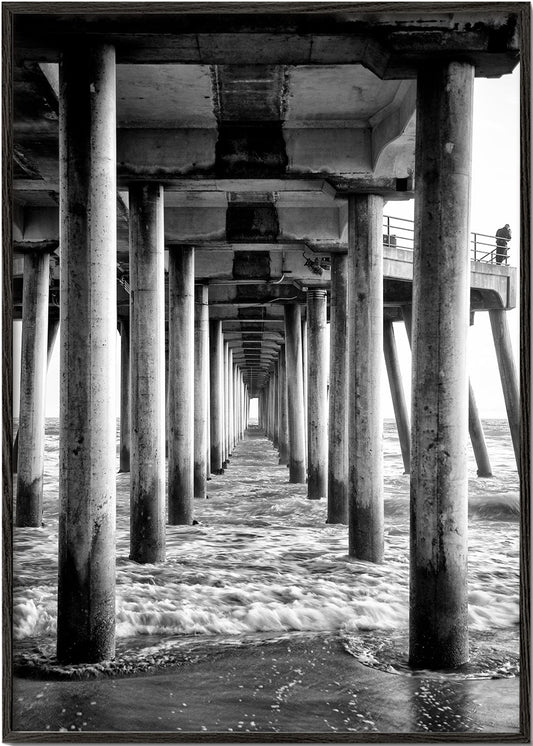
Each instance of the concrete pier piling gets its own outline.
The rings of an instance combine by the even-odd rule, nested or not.
[[[469,433],[477,465],[477,475],[480,477],[492,477],[492,470],[484,436],[482,425],[479,415],[471,382],[469,381],[468,417],[469,425]],[[412,309],[411,305],[402,306],[402,313],[409,342],[411,345]]]
[[[210,450],[211,474],[223,474],[223,414],[222,385],[222,356],[223,352],[222,333],[222,324],[220,320],[210,318],[209,323],[210,374]]]
[[[307,387],[308,433],[308,499],[319,499],[327,497],[328,417],[327,386],[328,375],[327,322],[327,290],[316,290],[307,292],[307,303],[308,365],[307,369],[308,381]]]
[[[445,3],[428,11],[374,7],[341,14],[334,5],[266,16],[245,5],[185,17],[179,7],[149,17],[131,3],[113,15],[99,10],[68,14],[56,2],[45,12],[21,13],[14,3],[7,13],[7,77],[13,89],[11,153],[6,163],[13,213],[5,234],[13,254],[5,263],[5,330],[9,353],[13,323],[24,322],[16,515],[12,516],[12,401],[4,402],[6,524],[37,527],[42,524],[46,310],[61,316],[59,519],[57,659],[66,664],[109,660],[115,652],[115,549],[117,416],[120,412],[120,472],[130,474],[130,559],[143,564],[165,561],[165,524],[193,524],[194,498],[206,499],[208,480],[248,461],[236,443],[249,436],[251,454],[266,446],[268,459],[286,465],[289,480],[311,499],[327,498],[327,522],[347,524],[349,559],[380,564],[384,557],[382,377],[387,369],[405,472],[411,474],[409,661],[415,668],[459,667],[468,659],[467,556],[467,440],[469,432],[480,477],[490,477],[491,467],[466,363],[468,322],[478,312],[489,312],[516,462],[523,471],[526,443],[506,313],[516,307],[519,270],[507,263],[487,224],[470,234],[473,76],[497,79],[515,72],[523,51],[524,9],[469,4],[468,12]],[[406,410],[395,340],[401,308],[412,347],[411,413]],[[415,197],[415,221],[395,217],[397,208],[383,221],[383,203],[406,203]],[[121,339],[121,409],[115,401],[117,324]],[[332,292],[328,355],[327,292]],[[169,252],[168,294],[165,273],[166,248]],[[191,34],[202,43],[191,52]],[[252,400],[254,421],[247,433]]]
[[[235,447],[234,426],[234,413],[233,390],[233,371],[234,367],[233,358],[233,352],[231,348],[229,348],[228,361],[228,444],[229,454],[231,455]]]
[[[394,412],[396,421],[405,474],[410,474],[410,426],[409,419],[401,377],[401,374],[397,351],[394,329],[392,321],[386,320],[384,323],[384,354]]]
[[[221,378],[222,426],[222,442],[223,468],[225,469],[229,466],[228,438],[227,434],[228,430],[228,389],[227,385],[228,357],[229,348],[227,343],[222,336]]]
[[[129,319],[123,317],[120,321],[121,360],[120,381],[120,435],[119,468],[119,473],[130,473],[131,434],[131,424],[130,407],[131,385],[130,348]]]
[[[209,359],[209,329],[208,306],[208,288],[207,284],[195,285],[194,357],[194,497],[203,500],[206,496],[208,426],[207,419],[208,413]]]
[[[503,393],[517,466],[518,468],[520,464],[520,401],[518,380],[507,321],[506,310],[490,309],[489,315],[502,386]]]
[[[296,483],[306,483],[305,440],[304,395],[302,359],[301,313],[299,305],[292,303],[284,306],[287,373],[288,422],[289,436],[289,482]]]
[[[492,470],[481,422],[472,385],[469,380],[469,408],[468,413],[469,433],[477,465],[477,476],[484,478],[492,477]]]
[[[59,316],[49,310],[48,318],[47,363],[47,372],[48,370],[59,328]],[[18,468],[18,450],[19,434],[18,429],[14,441],[12,454],[13,460],[13,473],[16,473]]]
[[[308,345],[307,320],[304,316],[301,321],[301,335],[302,357],[303,394],[304,428],[304,449],[306,461],[306,468],[307,470],[308,436],[308,354]],[[306,310],[304,306],[302,310]]]
[[[113,658],[115,649],[115,528],[116,434],[115,381],[116,313],[116,256],[115,53],[113,47],[105,45],[89,47],[80,44],[64,51],[60,64],[60,192],[61,246],[60,475],[59,488],[60,502],[59,531],[57,657],[60,663],[97,662]]]
[[[16,526],[40,527],[42,523],[43,476],[44,468],[45,414],[45,399],[48,323],[49,273],[49,252],[33,252],[25,255],[24,265],[21,372],[20,387],[20,409],[17,457],[18,461],[17,482]]]
[[[419,71],[417,93],[415,236],[413,287],[413,365],[412,388],[410,644],[410,665],[425,668],[456,667],[468,660],[467,542],[467,514],[468,492],[466,446],[468,427],[467,335],[469,323],[469,200],[471,176],[472,118],[474,69],[471,64],[464,62],[443,62]]]
[[[273,438],[272,440],[274,448],[279,449],[279,375],[278,362],[276,361],[273,368],[273,375],[272,379],[273,383]]]
[[[194,484],[194,406],[195,399],[194,368],[194,249],[190,247],[177,247],[169,250],[169,386],[168,409],[168,522],[172,525],[191,525],[193,520]]]
[[[142,563],[162,562],[165,557],[165,398],[164,287],[164,241],[163,188],[156,184],[137,184],[130,187],[129,197],[130,219],[130,251],[131,411],[131,428],[130,559]]]
[[[230,438],[230,408],[229,387],[230,351],[228,342],[224,342],[224,417],[225,429],[224,433],[225,455],[226,468],[229,464],[229,459],[231,455]]]
[[[346,404],[348,400],[348,361],[346,340],[347,328],[347,255],[333,253],[331,267],[330,339],[330,376],[328,432],[328,508],[327,519],[328,523],[348,523],[347,478],[347,469],[348,413]]]
[[[289,445],[288,422],[287,382],[286,367],[286,352],[285,343],[280,346],[279,361],[279,420],[280,424],[279,429],[279,465],[287,465],[289,462]]]
[[[349,372],[348,421],[349,434],[348,449],[349,555],[365,560],[379,563],[383,560],[384,544],[383,462],[382,453],[381,379],[383,340],[383,285],[382,238],[383,198],[378,195],[353,195],[348,198],[348,368]]]

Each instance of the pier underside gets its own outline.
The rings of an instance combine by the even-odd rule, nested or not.
[[[473,442],[478,477],[493,475],[467,367],[467,333],[477,313],[490,315],[515,457],[519,468],[519,391],[505,314],[516,305],[517,271],[500,258],[492,238],[480,244],[470,227],[473,79],[510,74],[518,63],[520,15],[511,5],[417,12],[390,4],[334,7],[324,4],[229,8],[215,3],[134,12],[117,5],[104,12],[80,12],[66,3],[39,12],[17,8],[13,18],[13,128],[9,278],[13,279],[8,321],[22,319],[23,343],[15,524],[23,531],[39,530],[43,521],[43,455],[45,427],[42,384],[59,325],[61,403],[59,461],[57,665],[99,664],[114,659],[117,642],[115,549],[116,485],[128,498],[129,544],[120,551],[141,568],[166,566],[180,537],[193,544],[198,516],[245,448],[251,400],[258,399],[258,426],[264,449],[276,448],[276,474],[301,497],[326,505],[322,530],[341,532],[347,562],[378,567],[385,562],[392,531],[386,519],[381,398],[386,372],[398,428],[402,475],[411,498],[409,527],[410,591],[403,587],[406,663],[414,669],[463,669],[472,654],[468,631],[468,436]],[[481,711],[467,703],[456,723],[444,721],[434,730],[490,730],[492,701],[515,690],[507,682],[481,689],[462,683],[435,686],[444,708],[482,697]],[[366,671],[351,659],[333,696],[339,707],[332,730],[341,730],[349,705],[343,689],[353,674],[363,704],[349,715],[387,733],[396,715],[369,706],[384,674]],[[332,656],[315,670],[328,678],[344,652],[326,636],[289,651],[286,642],[272,645],[285,671],[312,654]],[[426,709],[419,685],[404,677],[392,700],[404,712],[397,731],[422,730]],[[393,331],[404,324],[412,347],[412,408],[407,411]],[[247,653],[222,654],[214,668],[232,692],[235,665],[248,665]],[[257,729],[274,730],[272,685],[258,700]],[[34,724],[56,730],[62,683]],[[389,219],[388,202],[415,200],[414,222]],[[302,681],[294,681],[293,707],[304,707],[300,685],[310,669],[302,663]],[[323,699],[327,692],[313,673],[312,698]],[[116,463],[116,417],[120,417],[120,460]],[[285,729],[282,697],[274,729]],[[180,720],[183,730],[199,728],[193,716]],[[518,728],[510,708],[501,728]],[[208,730],[231,730],[221,718]],[[114,396],[117,373],[121,380],[121,402]],[[302,730],[314,730],[315,720],[304,718]],[[158,679],[166,694],[172,679]],[[91,698],[91,684],[76,684]],[[118,329],[122,355],[115,356]],[[119,717],[110,727],[126,729]]]

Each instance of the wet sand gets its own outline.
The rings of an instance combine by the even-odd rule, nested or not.
[[[518,678],[482,680],[423,677],[385,673],[365,666],[345,652],[340,641],[334,638],[318,638],[314,640],[284,640],[258,646],[248,645],[213,653],[205,659],[149,676],[73,681],[49,681],[14,678],[14,724],[17,731],[58,731],[125,732],[222,733],[230,740],[233,734],[244,733],[274,733],[310,733],[314,734],[369,733],[518,733]]]

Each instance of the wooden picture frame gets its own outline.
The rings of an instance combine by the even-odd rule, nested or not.
[[[111,2],[30,2],[2,2],[2,116],[3,170],[2,193],[3,248],[2,305],[3,353],[2,379],[3,593],[3,737],[6,742],[94,742],[103,743],[126,742],[313,742],[317,743],[382,742],[529,742],[530,734],[530,460],[531,452],[530,429],[531,338],[530,315],[531,232],[530,137],[531,78],[530,74],[531,8],[528,2],[455,3],[439,2],[182,2],[115,3]],[[462,732],[434,731],[392,732],[343,730],[339,727],[304,732],[297,727],[293,730],[214,730],[210,727],[193,731],[111,730],[92,728],[76,730],[26,730],[17,726],[14,716],[13,560],[14,486],[12,449],[13,435],[13,271],[15,168],[20,166],[20,156],[15,149],[14,114],[15,68],[21,61],[17,44],[18,24],[23,17],[33,19],[32,34],[37,33],[39,18],[43,23],[43,62],[51,58],[47,54],[54,42],[47,38],[58,18],[66,25],[70,16],[99,15],[96,33],[106,37],[106,19],[116,24],[121,17],[170,18],[173,34],[179,15],[185,18],[207,11],[211,14],[207,30],[213,37],[224,32],[212,22],[216,14],[250,13],[250,24],[268,13],[281,25],[286,17],[288,45],[301,37],[307,27],[320,34],[312,17],[322,13],[342,24],[352,13],[372,16],[379,22],[380,14],[397,17],[398,38],[406,15],[415,13],[418,20],[440,13],[461,15],[485,13],[489,19],[502,10],[517,20],[515,31],[520,37],[520,126],[521,130],[520,175],[520,415],[520,623],[520,708],[518,728],[511,732],[468,730]],[[412,181],[396,178],[396,189],[412,189]],[[125,37],[122,41],[127,59],[135,45]],[[44,685],[41,693],[33,686],[32,696],[48,698],[50,691]],[[270,226],[277,226],[269,208],[261,207]],[[298,65],[297,56],[288,54],[286,65]],[[328,64],[326,52],[318,53],[318,64]],[[330,641],[325,641],[323,649],[324,657],[331,653]],[[309,646],[309,654],[319,654],[319,643]],[[141,699],[131,702],[132,712],[143,704]],[[280,665],[289,665],[279,649],[271,647],[280,654]],[[389,690],[384,692],[383,709],[387,709]],[[262,64],[268,65],[268,54],[262,52]],[[251,654],[242,664],[251,665],[253,658]],[[391,707],[399,706],[391,695]],[[235,204],[241,199],[236,188]],[[230,686],[238,686],[234,677]],[[333,669],[323,669],[333,676]],[[277,56],[284,59],[279,47]],[[409,24],[409,32],[417,33]]]

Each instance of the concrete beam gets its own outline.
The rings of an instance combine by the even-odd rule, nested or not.
[[[498,8],[489,13],[486,8],[435,12],[425,20],[418,11],[391,10],[385,13],[357,9],[336,15],[327,8],[306,6],[300,13],[291,5],[278,5],[274,14],[270,8],[252,14],[240,11],[222,12],[220,5],[205,6],[200,13],[182,8],[180,13],[137,14],[117,11],[111,16],[94,13],[76,14],[75,20],[67,15],[20,14],[15,27],[17,59],[53,62],[59,59],[59,49],[78,38],[101,33],[117,47],[118,61],[122,63],[235,64],[275,65],[362,64],[380,77],[403,79],[415,77],[417,66],[431,58],[441,58],[443,54],[459,56],[468,54],[479,75],[498,76],[512,70],[518,55],[518,13]]]

